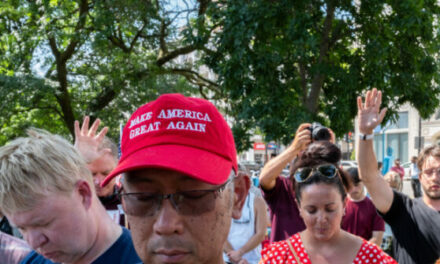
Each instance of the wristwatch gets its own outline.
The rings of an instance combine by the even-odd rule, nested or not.
[[[374,134],[365,134],[359,133],[359,135],[360,139],[365,140],[372,140],[374,138]]]

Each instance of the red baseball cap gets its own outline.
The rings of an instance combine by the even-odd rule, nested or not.
[[[132,115],[123,129],[121,144],[121,157],[117,166],[106,178],[100,186],[104,186],[119,174],[129,171],[145,168],[164,168],[180,172],[198,180],[215,185],[223,184],[228,178],[232,168],[237,174],[237,166],[236,151],[233,136],[230,128],[220,113],[213,104],[206,100],[198,98],[186,97],[180,94],[164,94],[157,99],[138,108]]]

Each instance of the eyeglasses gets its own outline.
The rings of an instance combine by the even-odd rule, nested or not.
[[[315,171],[324,176],[330,179],[335,177],[337,174],[338,169],[332,164],[323,164],[325,165],[321,165],[313,167],[306,167],[298,169],[298,170],[294,175],[296,182],[303,182],[307,180],[313,173]]]
[[[223,191],[230,180],[214,189],[202,190],[195,190],[178,192],[170,194],[159,194],[147,192],[127,193],[122,192],[118,194],[123,203],[124,211],[127,215],[138,216],[153,216],[160,209],[163,200],[169,199],[174,209],[182,215],[199,215],[211,211],[215,208],[215,200],[219,195],[219,193]]]
[[[437,175],[440,174],[440,167],[436,167],[438,168],[432,168],[424,170],[423,169],[423,174],[425,174],[429,176],[432,176],[435,172]]]

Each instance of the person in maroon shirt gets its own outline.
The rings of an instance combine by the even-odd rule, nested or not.
[[[292,181],[288,178],[280,176],[282,171],[286,166],[290,162],[312,142],[310,129],[309,131],[310,124],[306,123],[300,125],[296,132],[294,141],[289,147],[279,155],[270,160],[263,168],[259,178],[260,184],[263,194],[263,196],[267,203],[270,210],[271,228],[270,239],[270,243],[287,239],[290,236],[305,229],[305,225],[300,215],[295,198],[295,194]]]
[[[374,205],[370,199],[366,194],[363,182],[359,179],[358,168],[349,168],[347,172],[350,185],[345,205],[345,214],[342,220],[341,228],[351,233],[359,236],[379,246],[381,245],[383,235],[385,228],[384,220],[379,216]]]
[[[389,170],[399,173],[399,174],[402,181],[405,173],[403,167],[400,166],[400,159],[398,158],[394,160],[394,166]]]

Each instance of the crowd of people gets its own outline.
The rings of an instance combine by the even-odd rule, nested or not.
[[[90,119],[86,116],[81,124],[75,121],[75,141],[73,145],[63,138],[38,129],[29,130],[27,137],[18,138],[0,148],[0,209],[2,220],[9,224],[9,234],[0,232],[0,263],[46,264],[61,263],[83,264],[126,263],[230,263],[235,264],[316,263],[434,263],[440,258],[440,146],[429,146],[413,159],[410,173],[415,195],[414,200],[401,192],[402,172],[398,160],[386,175],[382,174],[373,150],[373,129],[382,122],[387,109],[381,109],[381,92],[374,89],[367,92],[364,100],[358,97],[358,124],[360,135],[356,149],[358,168],[345,170],[340,167],[341,151],[335,144],[335,135],[327,128],[328,137],[321,139],[315,138],[315,124],[306,123],[299,126],[292,143],[279,155],[271,159],[261,171],[258,187],[252,186],[249,173],[238,162],[233,136],[227,123],[215,106],[206,100],[175,94],[166,94],[138,108],[129,119],[122,132],[119,158],[117,145],[106,137],[107,128],[99,129],[99,118],[89,127]],[[289,163],[290,177],[280,176]],[[24,239],[12,236],[15,228]],[[262,242],[266,239],[268,226],[272,227],[266,244]]]

